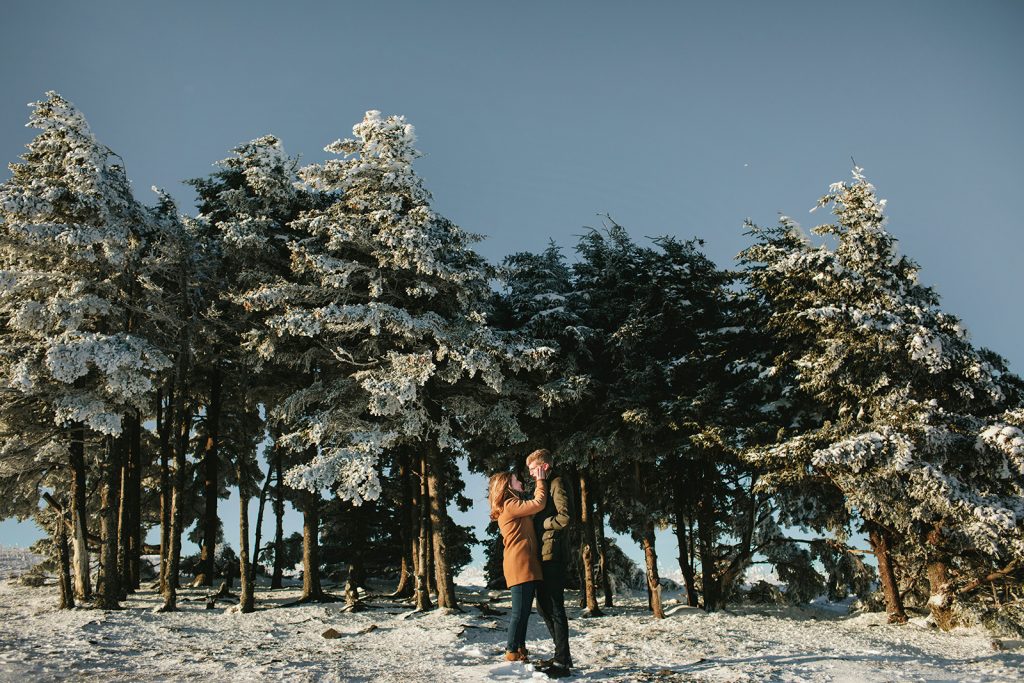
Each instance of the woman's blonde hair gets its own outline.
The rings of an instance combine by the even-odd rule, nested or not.
[[[503,509],[505,501],[510,494],[509,486],[512,475],[510,472],[502,472],[492,476],[489,481],[488,497],[490,504],[490,519],[495,521],[499,517]]]

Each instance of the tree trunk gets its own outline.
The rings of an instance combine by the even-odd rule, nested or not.
[[[129,435],[128,454],[131,465],[131,504],[129,508],[129,585],[132,590],[138,590],[141,585],[141,566],[144,540],[142,534],[142,475],[144,464],[142,460],[143,455],[141,440],[142,421],[140,411],[133,410],[131,416]]]
[[[698,607],[698,597],[696,589],[694,568],[691,562],[689,550],[690,546],[687,530],[687,520],[677,514],[675,528],[679,552],[678,561],[687,594],[687,604],[691,607]]]
[[[74,593],[79,602],[85,602],[92,599],[90,568],[90,560],[87,542],[88,534],[87,526],[88,514],[86,494],[86,472],[84,456],[84,426],[77,422],[72,425],[70,434],[71,504],[71,515],[73,530],[74,564],[75,568],[74,584],[75,588]]]
[[[106,436],[105,455],[101,470],[102,481],[101,488],[101,508],[100,512],[101,532],[99,591],[97,606],[102,609],[118,609],[120,593],[118,565],[118,525],[120,470],[120,450],[118,444],[119,439],[113,436]]]
[[[211,372],[210,398],[206,412],[206,440],[204,446],[203,466],[204,478],[204,528],[200,562],[200,575],[197,579],[197,583],[208,586],[212,585],[215,571],[215,561],[216,541],[220,526],[218,511],[219,481],[219,426],[221,410],[221,398],[222,378],[220,370],[216,365]]]
[[[613,607],[613,596],[610,576],[608,570],[608,541],[604,532],[605,518],[602,494],[594,495],[596,515],[595,527],[599,557],[598,561],[601,583],[604,595],[604,607]]]
[[[131,487],[132,476],[128,441],[129,419],[126,418],[122,433],[115,441],[116,446],[120,451],[120,469],[119,478],[120,490],[118,514],[118,547],[117,552],[119,583],[119,596],[121,600],[126,599],[131,583],[130,560],[130,545],[131,533],[130,529]]]
[[[57,521],[57,536],[56,541],[59,560],[59,574],[60,598],[59,609],[71,609],[75,608],[74,589],[71,577],[70,555],[66,522],[63,513],[59,513]]]
[[[948,631],[957,626],[958,622],[953,612],[954,592],[947,562],[941,547],[942,528],[941,523],[932,527],[926,537],[926,544],[931,546],[927,567],[930,594],[928,605],[933,619],[940,630]]]
[[[655,540],[654,525],[652,521],[647,521],[642,538],[642,546],[644,551],[649,599],[649,606],[656,618],[661,619],[665,617],[661,597],[660,579],[658,573]]]
[[[413,527],[416,517],[410,479],[410,457],[406,454],[402,454],[399,466],[399,474],[401,485],[401,500],[399,506],[400,513],[399,524],[400,545],[402,551],[400,575],[397,587],[391,597],[404,598],[412,597],[414,593],[414,583],[413,576],[415,563],[413,559]]]
[[[351,612],[363,611],[367,608],[360,600],[358,590],[361,587],[365,588],[366,578],[362,553],[368,541],[365,526],[364,516],[355,511],[352,505],[354,514],[350,530],[351,536],[359,544],[354,547],[347,565],[346,577],[344,589],[344,598],[347,610]]]
[[[75,606],[74,589],[71,576],[71,562],[68,541],[68,523],[65,517],[64,507],[60,504],[47,492],[42,495],[55,513],[55,527],[53,533],[53,538],[57,551],[58,573],[58,581],[60,596],[59,609],[73,609]]]
[[[282,588],[283,584],[284,554],[284,542],[283,527],[284,505],[283,458],[280,448],[275,444],[273,448],[273,457],[276,474],[276,484],[274,502],[275,526],[275,545],[273,573],[271,583],[271,589],[277,589]]]
[[[320,602],[327,601],[331,598],[322,590],[320,577],[319,556],[319,493],[303,491],[301,495],[303,518],[303,592],[299,602]]]
[[[698,598],[695,581],[695,574],[691,550],[692,534],[687,533],[688,527],[692,533],[692,528],[689,524],[689,518],[686,513],[684,481],[691,481],[690,477],[684,476],[682,463],[678,459],[674,462],[675,468],[673,479],[673,503],[675,522],[675,529],[679,554],[678,561],[686,590],[687,594],[687,604],[691,607],[698,607]]]
[[[591,509],[591,495],[587,475],[580,473],[580,484],[581,524],[583,530],[583,537],[582,558],[584,569],[584,590],[586,611],[588,616],[604,616],[597,603],[594,564],[596,543],[593,516]]]
[[[409,482],[410,492],[409,505],[410,543],[409,548],[411,552],[412,596],[415,603],[417,577],[420,573],[420,532],[422,524],[419,470],[419,459],[409,456]]]
[[[429,590],[430,525],[429,494],[427,479],[427,465],[425,456],[421,456],[419,460],[420,464],[420,479],[419,506],[420,517],[419,522],[418,558],[416,572],[415,598],[417,611],[424,611],[432,608]]]
[[[712,487],[714,479],[710,474],[711,464],[706,462],[700,472],[700,496],[697,507],[698,538],[704,599],[704,609],[709,612],[715,611],[721,607],[722,598],[721,583],[715,553],[714,501]]]
[[[168,537],[164,546],[167,550],[166,574],[164,584],[164,603],[160,611],[177,611],[177,593],[180,577],[181,539],[183,531],[186,455],[191,429],[193,405],[186,406],[192,375],[192,335],[195,323],[189,292],[191,274],[186,267],[178,268],[177,294],[180,298],[179,303],[180,319],[183,326],[178,344],[171,384],[172,392],[167,419],[168,449],[173,438],[174,473],[170,502],[170,518],[168,522]],[[188,262],[183,259],[182,267]]]
[[[430,506],[430,522],[431,522],[435,580],[437,588],[437,602],[439,607],[453,609],[458,608],[453,579],[448,561],[447,536],[447,528],[450,523],[447,515],[445,494],[442,481],[439,473],[441,468],[440,457],[435,446],[430,446],[431,456],[428,462],[427,478]]]
[[[892,563],[888,533],[879,525],[872,522],[866,522],[869,534],[868,538],[877,562],[880,582],[885,600],[889,623],[904,624],[908,622]]]
[[[177,611],[177,590],[179,586],[181,547],[184,517],[184,500],[186,457],[186,452],[191,424],[191,410],[186,410],[183,402],[184,387],[180,385],[175,393],[174,418],[175,445],[174,450],[174,472],[172,487],[168,561],[163,605],[160,612]]]
[[[257,569],[260,550],[260,545],[262,534],[262,526],[265,507],[273,470],[273,463],[271,462],[268,466],[265,480],[261,488],[259,500],[252,560],[251,565],[252,573],[254,580],[257,575]]]
[[[163,392],[162,388],[157,391],[156,410],[156,428],[159,440],[160,480],[160,547],[159,590],[161,594],[165,594],[167,589],[167,581],[170,552],[171,487],[170,466],[170,419],[165,407]],[[168,408],[173,398],[173,390],[168,402]]]
[[[237,474],[240,504],[239,515],[240,526],[239,539],[239,545],[240,591],[239,606],[241,613],[250,613],[254,611],[254,572],[250,559],[248,509],[249,498],[244,485],[246,474],[244,464],[244,455],[238,455]]]

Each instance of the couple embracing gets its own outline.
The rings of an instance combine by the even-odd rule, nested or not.
[[[572,488],[554,469],[552,455],[542,448],[531,453],[526,460],[526,467],[536,482],[532,498],[528,495],[522,482],[514,473],[505,472],[494,475],[489,483],[490,517],[498,522],[504,545],[503,572],[512,596],[512,605],[505,658],[510,661],[527,661],[525,642],[528,621],[535,596],[538,611],[546,624],[556,646],[553,659],[538,662],[535,667],[553,679],[570,675],[572,664],[568,640],[568,626],[564,603],[564,590],[567,572],[571,502]]]

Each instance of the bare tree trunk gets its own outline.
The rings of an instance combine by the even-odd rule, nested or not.
[[[73,609],[75,606],[74,589],[71,576],[71,565],[67,534],[68,528],[64,507],[57,502],[50,493],[46,492],[43,497],[55,513],[55,527],[53,533],[54,542],[57,550],[58,572],[58,581],[60,592],[60,601],[57,609]]]
[[[655,618],[661,619],[665,617],[661,597],[660,579],[658,573],[655,540],[654,525],[652,521],[647,521],[642,538],[642,545],[645,557],[647,583],[649,598],[649,606],[654,614]]]
[[[401,500],[399,505],[400,515],[399,523],[400,545],[402,549],[400,577],[392,597],[408,598],[414,594],[414,583],[413,576],[414,570],[412,528],[416,518],[410,481],[410,460],[407,453],[400,456],[399,473],[401,484]]]
[[[222,377],[220,369],[215,365],[210,375],[210,399],[206,409],[206,440],[204,446],[203,466],[204,478],[204,493],[203,542],[200,561],[200,575],[196,581],[201,585],[212,585],[215,571],[215,563],[216,541],[220,526],[218,511],[219,483],[219,427],[221,408],[221,399]]]
[[[412,530],[413,534],[410,545],[411,557],[412,591],[412,596],[415,601],[416,593],[416,583],[417,577],[420,573],[419,566],[420,555],[419,534],[419,504],[417,498],[415,502],[416,507],[414,511],[417,516],[416,525]]]
[[[129,508],[129,573],[128,577],[131,590],[139,590],[141,583],[141,566],[143,550],[142,523],[142,473],[143,469],[141,437],[141,414],[139,410],[134,410],[131,417],[129,434],[128,455],[131,466],[131,504]]]
[[[181,549],[181,540],[183,531],[184,513],[183,509],[184,503],[186,452],[191,424],[191,410],[185,410],[183,396],[185,390],[182,384],[175,393],[175,408],[174,406],[176,441],[174,452],[175,468],[172,487],[171,516],[169,547],[169,555],[164,597],[164,603],[160,611],[166,612],[177,611],[177,591],[179,584]]]
[[[269,487],[273,470],[273,462],[268,465],[267,473],[260,492],[255,533],[255,537],[251,567],[253,578],[257,576],[257,569],[260,550],[260,545],[262,534],[262,526],[266,501],[268,495]]]
[[[279,447],[275,444],[273,448],[273,458],[276,475],[276,484],[274,502],[275,526],[275,545],[273,573],[271,583],[271,589],[283,588],[284,550],[283,522],[284,510],[283,456]]]
[[[319,501],[320,493],[304,491],[301,495],[303,518],[303,592],[299,602],[332,602],[334,598],[323,591],[321,586],[319,552]]]
[[[130,563],[130,542],[131,534],[130,530],[131,484],[132,475],[130,469],[131,465],[127,446],[128,442],[127,433],[129,427],[126,419],[122,433],[116,440],[116,446],[121,453],[119,478],[120,488],[118,515],[118,543],[117,554],[119,581],[119,599],[126,600],[131,582]]]
[[[86,493],[86,471],[84,457],[84,426],[77,422],[72,425],[70,434],[71,504],[71,516],[72,520],[75,574],[74,578],[75,596],[81,603],[91,600],[92,596],[90,570],[90,560],[87,541],[87,525],[88,515]]]
[[[442,481],[439,474],[441,468],[440,457],[435,446],[431,446],[431,456],[428,462],[427,477],[430,507],[435,577],[438,594],[437,601],[440,608],[458,609],[453,578],[448,561],[447,536],[447,528],[449,524],[446,507],[446,499]]]
[[[940,630],[949,631],[959,624],[952,610],[955,595],[945,555],[941,548],[942,527],[941,523],[932,527],[926,537],[926,543],[931,546],[927,567],[930,594],[928,605],[933,619]]]
[[[714,466],[706,462],[700,471],[700,496],[697,509],[698,534],[704,602],[704,610],[710,612],[715,611],[722,606],[722,584],[715,556],[714,511],[714,502],[712,488],[713,476],[711,472]]]
[[[680,517],[677,512],[675,528],[679,553],[678,560],[687,594],[687,604],[691,607],[698,607],[698,597],[695,582],[695,574],[689,551],[690,546],[687,531],[687,521],[685,517]]]
[[[240,591],[239,608],[242,613],[250,613],[254,611],[254,574],[253,567],[250,561],[248,507],[249,498],[244,484],[246,475],[243,455],[238,455],[237,474],[240,504],[239,514],[240,528],[239,542],[240,548],[239,556],[240,578]]]
[[[604,531],[605,517],[603,505],[603,495],[598,493],[594,495],[596,512],[595,529],[599,556],[598,561],[602,588],[604,595],[604,607],[613,607],[613,596],[610,577],[608,570],[608,541]]]
[[[97,606],[102,609],[118,609],[120,593],[118,565],[118,518],[119,502],[118,498],[120,466],[118,439],[107,435],[104,459],[101,470],[102,481],[101,490],[101,508],[100,512],[101,528],[99,591]]]
[[[59,512],[57,522],[57,536],[56,540],[59,559],[59,572],[60,598],[59,609],[73,609],[75,606],[74,589],[71,578],[70,555],[68,540],[67,527],[63,512]]]
[[[872,522],[867,522],[869,542],[875,555],[878,566],[879,578],[885,600],[889,623],[904,624],[908,622],[892,563],[888,533],[879,525]]]
[[[686,511],[684,482],[692,481],[692,477],[684,475],[683,464],[678,458],[674,461],[673,492],[673,503],[675,522],[675,527],[678,549],[678,561],[687,594],[687,604],[691,607],[698,607],[698,597],[696,589],[693,555],[691,551],[692,533],[687,534],[688,528],[692,532]]]
[[[352,538],[361,544],[354,548],[347,565],[346,578],[344,589],[344,598],[347,610],[351,612],[364,611],[366,607],[359,598],[358,587],[365,587],[365,569],[362,556],[362,548],[366,546],[367,538],[364,517],[358,513],[352,515],[352,522],[349,529]]]
[[[166,575],[164,583],[164,603],[160,610],[166,612],[177,611],[177,593],[180,577],[181,544],[184,518],[185,470],[188,446],[192,423],[192,412],[195,408],[190,402],[186,408],[186,399],[189,395],[193,368],[191,352],[195,319],[189,292],[191,274],[185,266],[178,270],[177,294],[180,298],[179,305],[180,319],[183,325],[176,354],[172,383],[172,399],[167,420],[168,444],[173,440],[174,473],[170,503],[170,517],[168,526]],[[188,262],[183,259],[182,267]]]
[[[427,543],[425,552],[427,560],[427,568],[428,592],[435,596],[438,594],[436,583],[436,574],[434,564],[433,537],[434,538],[432,527],[428,524]],[[429,510],[429,500],[427,504]]]
[[[598,605],[596,594],[596,585],[594,573],[594,559],[596,545],[593,515],[591,509],[591,495],[588,478],[585,474],[580,473],[580,482],[581,525],[583,529],[583,540],[582,557],[584,568],[584,590],[587,616],[604,616]]]
[[[156,424],[159,441],[160,463],[160,550],[159,589],[161,594],[165,594],[167,590],[167,579],[169,571],[170,552],[171,516],[170,438],[172,419],[164,408],[163,390],[159,389],[157,394],[156,415]],[[168,409],[173,401],[173,390],[169,394]]]
[[[420,468],[420,481],[419,504],[420,518],[418,548],[419,552],[416,572],[415,598],[417,611],[423,611],[431,609],[432,605],[429,592],[429,561],[430,531],[429,492],[427,480],[427,465],[425,456],[421,456],[419,460]]]

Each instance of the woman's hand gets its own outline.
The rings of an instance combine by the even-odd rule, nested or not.
[[[538,464],[531,468],[530,472],[534,478],[538,481],[545,481],[548,477],[548,470],[546,465],[542,464]]]

